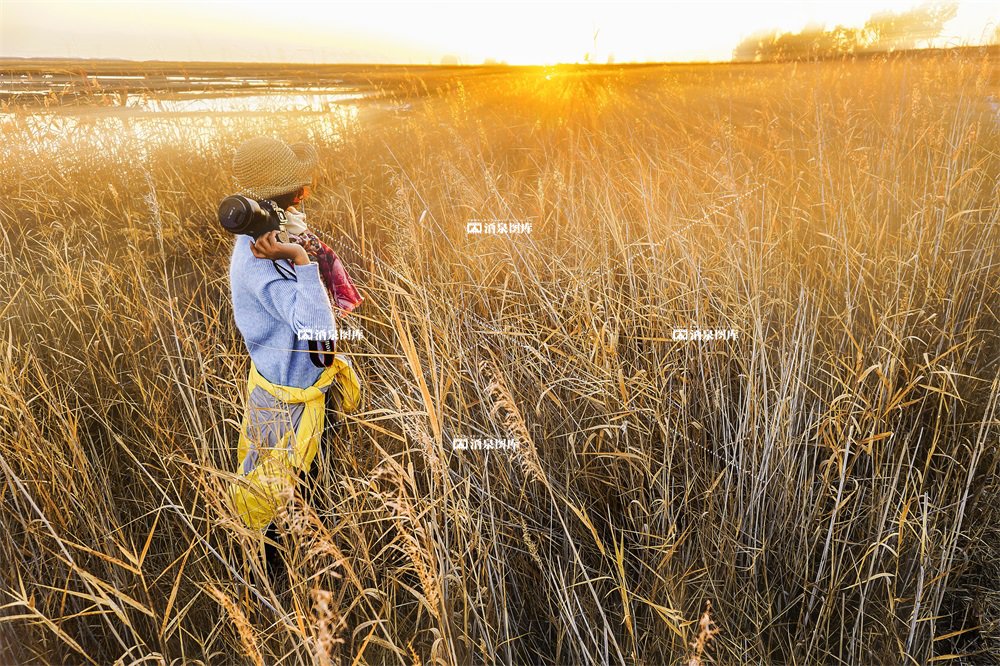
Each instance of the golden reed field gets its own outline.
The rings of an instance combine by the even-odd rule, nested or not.
[[[966,49],[813,63],[506,68],[381,68],[368,79],[374,95],[343,113],[78,113],[73,124],[12,107],[2,116],[0,314],[0,663],[107,664],[989,664],[1000,660],[1000,212],[1000,53]],[[228,299],[230,237],[217,224],[217,204],[229,193],[234,147],[258,133],[313,142],[322,156],[318,184],[306,205],[311,225],[339,251],[367,300],[353,317],[364,338],[343,343],[363,377],[365,402],[323,463],[314,499],[292,498],[278,521],[290,537],[288,579],[264,575],[261,536],[244,528],[227,499],[249,363]],[[471,220],[531,222],[530,234],[468,234]],[[455,439],[514,439],[511,450],[454,449]],[[676,329],[734,329],[735,339],[677,340]]]

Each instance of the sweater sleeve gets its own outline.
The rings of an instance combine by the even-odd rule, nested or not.
[[[293,265],[297,280],[277,278],[267,282],[262,286],[259,296],[262,305],[273,315],[289,324],[299,339],[332,339],[335,335],[335,322],[333,312],[327,291],[320,277],[318,264],[310,262],[304,265]]]

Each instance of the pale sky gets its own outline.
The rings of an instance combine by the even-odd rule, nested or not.
[[[330,0],[287,0],[267,2],[248,0],[157,0],[103,1],[0,0],[0,56],[32,56],[186,60],[437,64],[445,54],[456,56],[465,64],[478,64],[489,58],[516,64],[549,64],[557,62],[582,62],[588,53],[594,62],[605,62],[612,53],[618,62],[653,61],[728,60],[737,42],[761,28],[798,31],[808,24],[860,26],[871,14],[882,10],[901,11],[917,5],[913,0],[743,2],[703,0],[699,2],[585,2],[465,0],[461,2],[337,2]],[[982,43],[1000,23],[1000,1],[962,0],[957,17],[944,28],[948,43]]]

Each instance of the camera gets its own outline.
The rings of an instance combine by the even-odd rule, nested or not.
[[[257,201],[241,195],[232,195],[227,197],[221,202],[218,213],[221,226],[227,231],[235,235],[250,235],[255,241],[261,236],[273,230],[278,230],[278,240],[282,242],[289,242],[285,226],[286,220],[284,212],[274,201],[268,200]]]

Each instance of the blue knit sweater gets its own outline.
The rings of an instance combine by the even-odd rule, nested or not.
[[[309,358],[308,340],[310,335],[322,339],[333,339],[335,329],[335,319],[328,294],[320,277],[318,264],[295,265],[285,260],[278,260],[288,278],[284,279],[270,259],[255,258],[250,249],[252,238],[239,234],[235,240],[230,266],[230,283],[235,321],[258,372],[267,380],[277,384],[302,388],[313,385],[324,369],[314,365]]]

